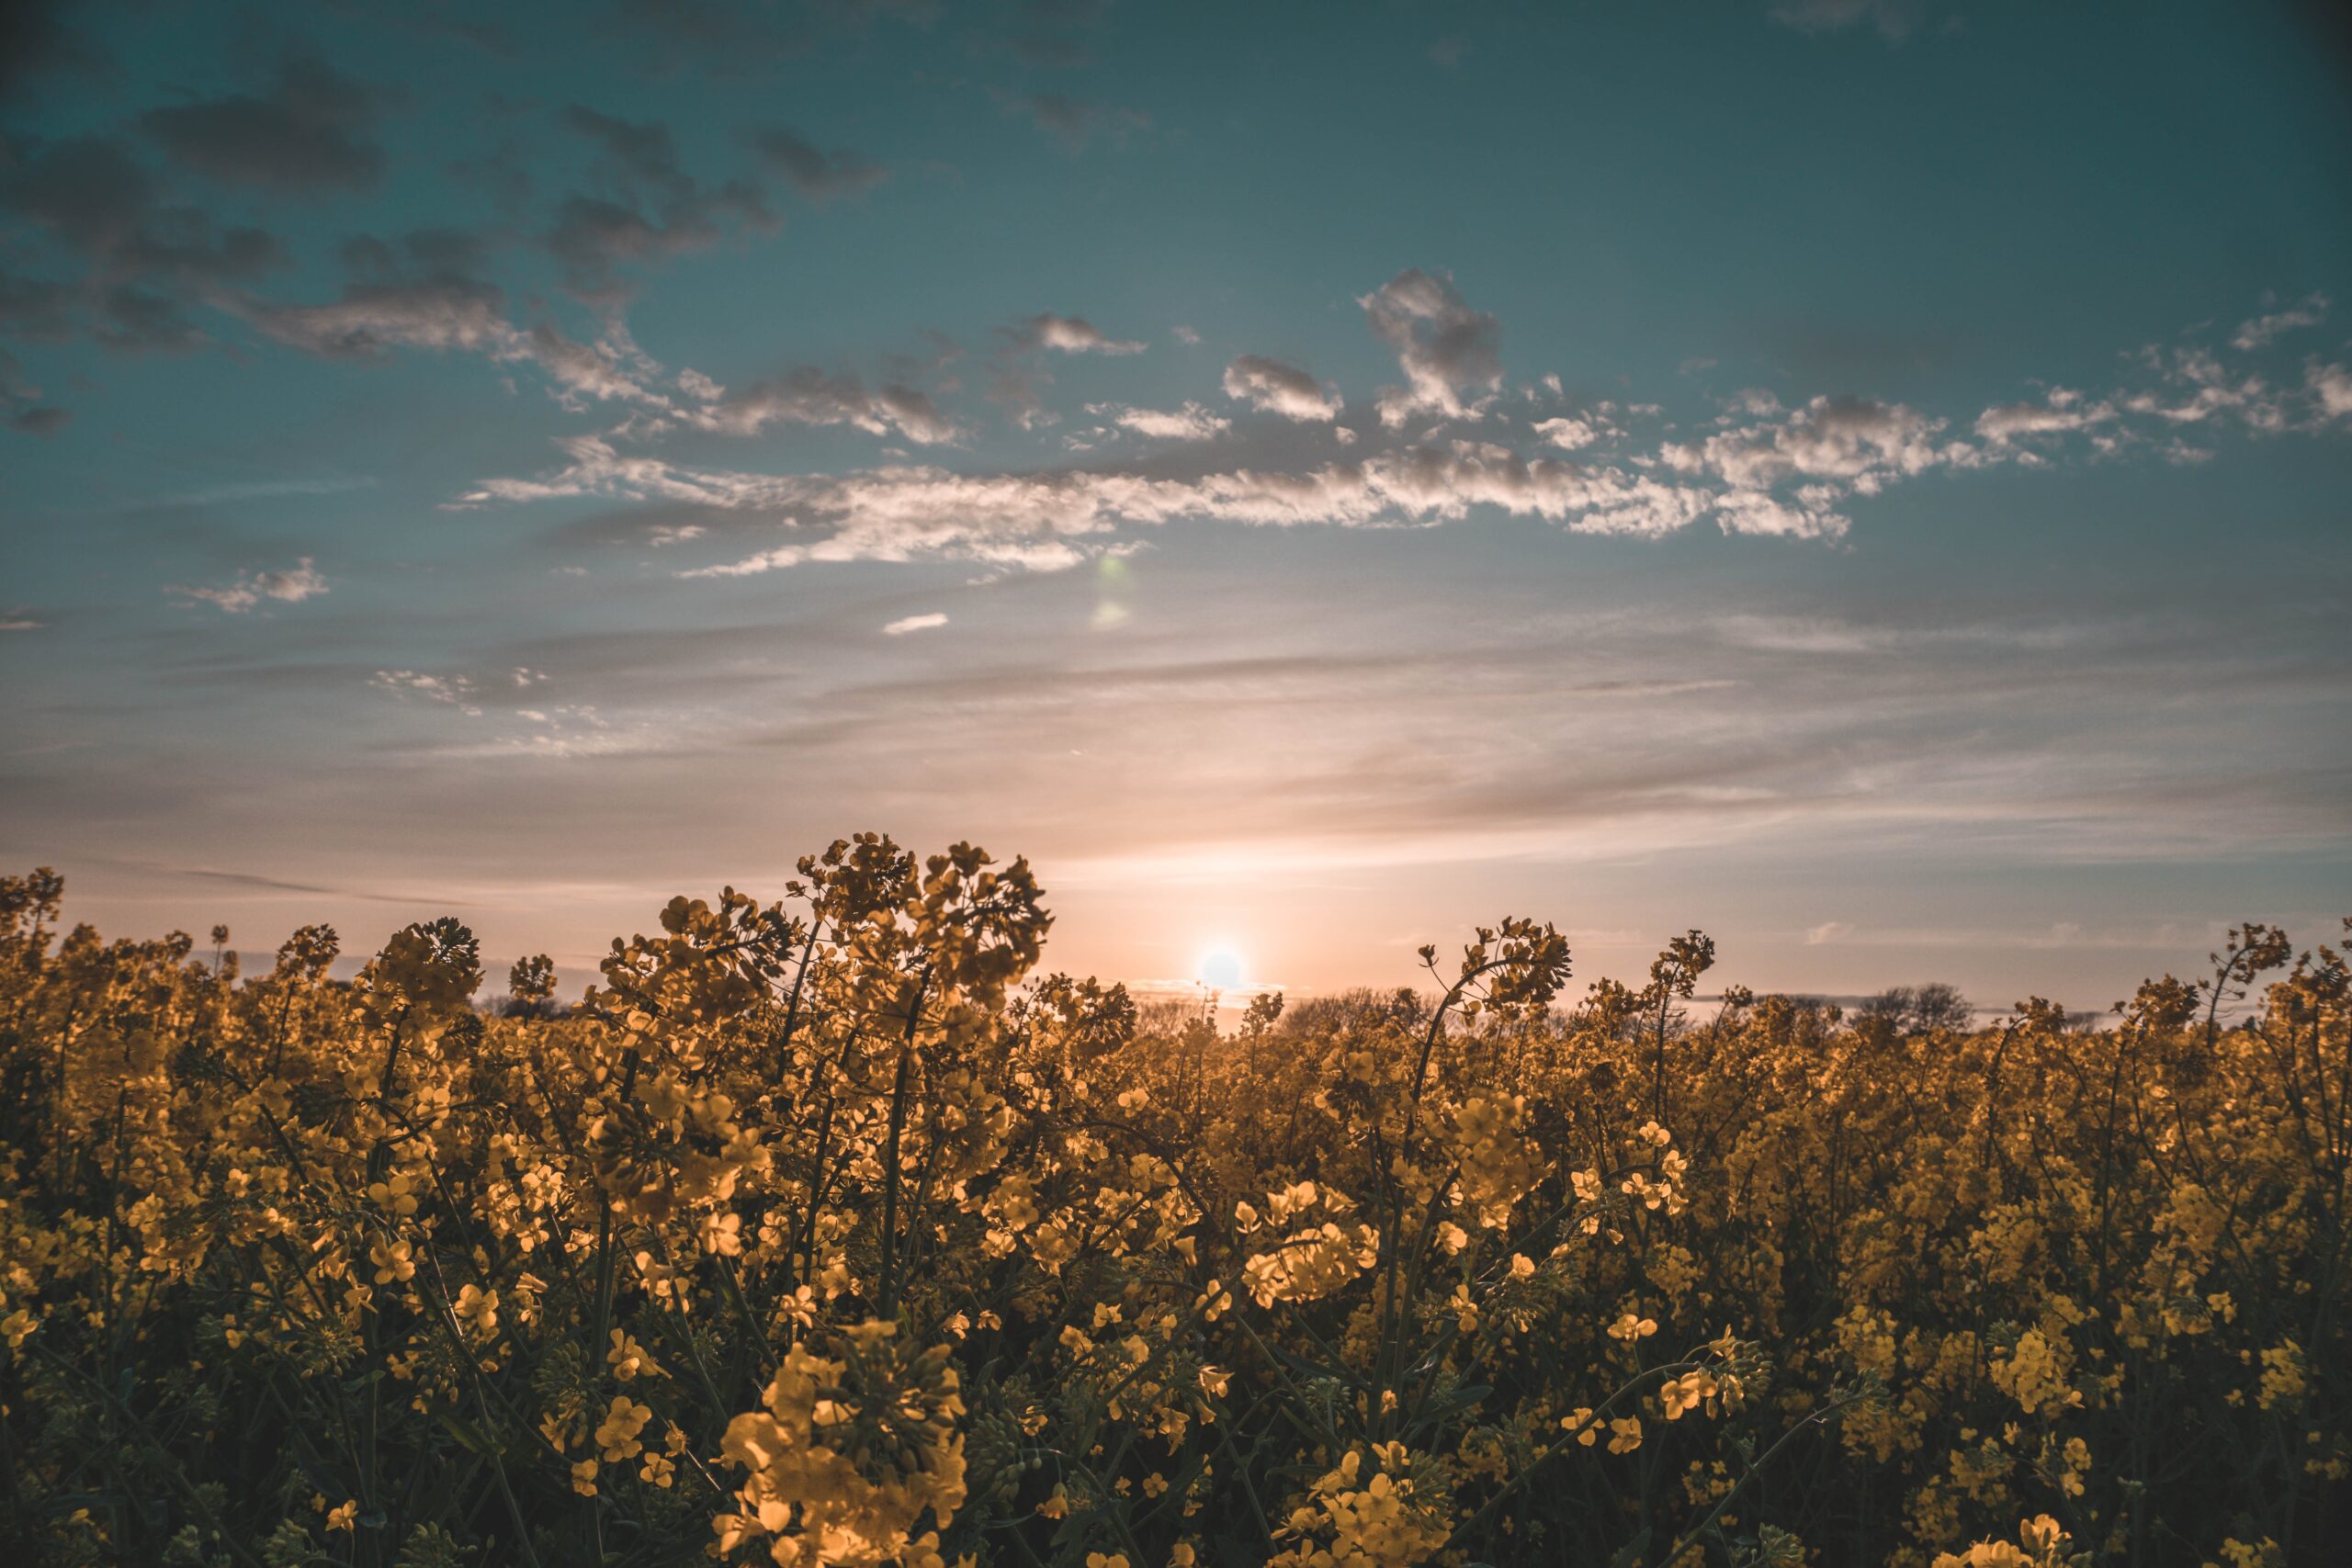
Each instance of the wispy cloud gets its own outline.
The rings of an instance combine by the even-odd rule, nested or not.
[[[142,132],[172,160],[197,173],[222,182],[290,192],[367,188],[380,179],[387,158],[368,135],[377,113],[378,94],[316,59],[297,59],[288,63],[266,92],[239,94],[150,110],[139,121]]]
[[[1454,522],[1481,508],[1543,519],[1580,533],[1659,536],[1707,521],[1727,533],[1830,541],[1850,531],[1852,504],[1931,473],[2051,464],[2069,449],[2098,458],[2138,448],[2178,463],[2205,455],[2181,442],[2183,431],[2229,424],[2260,434],[2323,428],[2352,412],[2352,373],[2312,360],[2299,389],[2191,343],[2136,354],[2140,380],[2096,396],[2064,388],[1979,411],[1961,434],[1948,415],[1862,396],[1816,396],[1792,407],[1763,389],[1735,393],[1697,431],[1636,446],[1628,432],[1660,411],[1604,400],[1561,412],[1555,378],[1526,389],[1539,414],[1524,425],[1463,395],[1501,384],[1491,320],[1462,305],[1449,282],[1413,271],[1366,299],[1415,385],[1391,390],[1371,450],[1292,464],[1204,467],[1235,427],[1195,400],[1170,411],[1102,402],[1085,408],[1108,424],[1064,442],[1083,459],[1063,467],[988,471],[902,463],[833,474],[773,474],[688,463],[624,434],[563,438],[566,464],[540,476],[485,479],[457,502],[469,507],[596,495],[774,518],[784,537],[747,557],[680,570],[685,577],[742,577],[823,561],[959,558],[1045,570],[1065,570],[1127,532],[1183,521],[1378,528]],[[848,423],[933,443],[956,433],[932,403],[811,374],[710,400],[684,422],[750,433],[775,420]],[[1225,367],[1225,389],[1298,427],[1290,442],[1356,437],[1344,427],[1316,433],[1339,400],[1301,370],[1246,355]],[[1014,342],[1069,352],[1125,351],[1082,319],[1045,315],[1022,324]],[[1204,457],[1186,466],[1100,460],[1101,435],[1120,429]],[[1402,408],[1438,424],[1415,437],[1385,418]],[[1451,421],[1478,422],[1477,437],[1447,432]]]
[[[471,678],[462,675],[445,675],[405,670],[378,670],[369,682],[377,688],[403,696],[413,696],[457,707],[469,716],[481,717],[484,711],[475,701],[478,687]]]
[[[1222,385],[1227,397],[1247,402],[1253,408],[1298,422],[1329,422],[1338,415],[1342,404],[1336,391],[1320,385],[1307,370],[1261,355],[1242,355],[1230,361],[1225,371]]]
[[[1106,413],[1118,426],[1151,439],[1185,442],[1206,441],[1231,429],[1231,422],[1199,404],[1188,401],[1178,410],[1165,411],[1132,407],[1110,409],[1091,406],[1090,412]]]
[[[1707,512],[1713,492],[1611,468],[1588,469],[1550,458],[1527,458],[1499,445],[1458,441],[1412,447],[1294,473],[1238,469],[1182,479],[1093,471],[967,474],[905,465],[830,476],[780,476],[694,468],[655,457],[624,454],[599,438],[564,441],[571,463],[539,478],[489,479],[461,499],[471,506],[592,494],[676,502],[787,516],[787,530],[808,537],[725,566],[688,570],[687,576],[742,575],[814,561],[896,560],[941,556],[1057,570],[1083,558],[1080,543],[1105,538],[1122,527],[1151,527],[1184,518],[1273,525],[1371,526],[1455,521],[1477,505],[1546,518],[1586,532],[1652,534],[1680,528]]]
[[[849,425],[876,435],[893,434],[922,446],[951,442],[959,434],[956,425],[920,389],[895,383],[869,392],[854,376],[830,374],[806,367],[733,390],[723,390],[706,383],[711,397],[702,406],[683,410],[677,416],[684,424],[736,434],[754,434],[774,424]]]
[[[1069,355],[1096,354],[1125,356],[1143,353],[1148,345],[1138,340],[1112,339],[1084,317],[1061,317],[1049,311],[1028,318],[1007,330],[1006,335],[1014,348],[1042,348]]]
[[[188,879],[256,893],[274,894],[287,893],[413,906],[431,904],[458,908],[471,907],[471,900],[448,897],[443,888],[430,893],[393,893],[280,878],[202,865],[192,865],[150,860],[109,858],[107,863],[148,875]]]
[[[938,627],[947,624],[949,617],[944,613],[930,613],[906,616],[888,623],[881,628],[886,636],[900,637],[912,633]]]
[[[292,569],[241,573],[233,582],[224,586],[170,586],[165,592],[186,599],[210,604],[229,615],[243,615],[267,601],[295,604],[327,593],[330,586],[326,578],[316,570],[311,558],[304,557]]]
[[[889,170],[852,151],[822,149],[794,130],[770,126],[746,133],[747,143],[800,195],[818,201],[865,193],[889,178]]]
[[[2284,333],[2317,326],[2325,319],[2330,301],[2325,295],[2315,293],[2295,307],[2249,319],[2241,325],[2232,339],[2232,345],[2241,351],[2248,352],[2261,348]]]
[[[730,227],[772,231],[777,222],[759,185],[739,176],[709,186],[684,169],[671,128],[658,121],[637,122],[574,103],[562,113],[563,125],[603,151],[616,186],[612,194],[576,192],[563,198],[540,243],[563,266],[568,288],[584,300],[609,307],[624,303],[633,291],[628,274],[716,244]]]

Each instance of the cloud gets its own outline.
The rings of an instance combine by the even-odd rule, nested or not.
[[[2250,319],[2243,323],[2232,339],[2232,346],[2243,352],[2249,352],[2265,346],[2284,333],[2316,326],[2324,319],[2330,302],[2324,294],[2314,293],[2298,306],[2288,310]]]
[[[325,357],[366,360],[381,357],[395,349],[473,353],[497,363],[534,363],[548,376],[561,400],[628,400],[666,408],[668,401],[644,384],[642,357],[619,335],[594,344],[579,343],[547,322],[526,330],[515,327],[503,313],[503,294],[492,285],[461,278],[437,278],[416,282],[349,284],[335,301],[307,305],[284,305],[225,297],[217,302],[278,343]]]
[[[464,675],[445,676],[404,670],[378,670],[371,678],[369,684],[401,696],[419,696],[433,702],[458,707],[469,716],[481,717],[484,710],[474,704],[475,683]]]
[[[1061,415],[1046,409],[1043,392],[1055,379],[1038,360],[1041,353],[1123,356],[1144,353],[1148,345],[1140,340],[1112,339],[1083,317],[1064,317],[1048,310],[996,329],[998,345],[987,362],[986,397],[1007,410],[1016,425],[1024,430],[1057,423]],[[933,333],[942,351],[929,368],[938,369],[962,352],[950,341]]]
[[[88,66],[95,58],[63,20],[69,6],[62,0],[20,0],[0,6],[0,105],[9,104],[47,74],[62,67]]]
[[[385,164],[383,151],[362,135],[375,119],[376,99],[362,85],[316,60],[289,61],[267,96],[238,95],[149,111],[139,118],[141,131],[174,162],[210,179],[288,193],[365,189],[378,183]]]
[[[363,283],[347,285],[338,300],[308,306],[244,302],[232,307],[250,323],[277,342],[327,357],[369,358],[397,347],[485,353],[494,357],[522,357],[522,336],[504,316],[503,293],[493,286],[458,278],[412,283]]]
[[[481,236],[467,231],[442,225],[412,230],[390,242],[369,234],[356,235],[343,243],[338,254],[357,281],[390,282],[413,278],[447,279],[480,277],[486,269],[491,250]]]
[[[4,348],[0,348],[0,397],[12,401],[27,401],[38,400],[41,395],[41,389],[25,377],[23,365]]]
[[[2146,374],[2141,380],[2095,398],[2066,388],[2051,389],[2041,400],[1996,405],[1981,412],[1974,427],[1989,456],[2030,463],[2045,461],[2049,444],[2027,445],[2025,437],[2083,434],[2091,452],[2105,457],[2139,446],[2174,462],[2200,462],[2213,456],[2210,447],[2188,446],[2184,436],[2231,423],[2260,434],[2315,429],[2346,412],[2348,400],[2341,371],[2306,359],[2301,387],[2279,383],[2208,346],[2193,343],[2145,346],[2127,357]],[[2228,349],[2244,355],[2264,350],[2287,333],[2317,323],[2329,307],[2325,297],[2314,294],[2294,308],[2250,318],[2230,336]]]
[[[734,183],[711,197],[692,197],[670,202],[657,217],[650,218],[633,207],[601,197],[574,194],[559,204],[555,221],[543,237],[544,246],[563,265],[566,287],[578,297],[599,305],[618,304],[632,291],[621,276],[622,266],[653,265],[714,245],[723,234],[722,220],[732,216],[760,228],[773,222],[757,191],[747,185]]]
[[[66,410],[51,405],[41,405],[9,412],[6,421],[8,428],[18,433],[45,437],[56,434],[69,422],[71,415]]]
[[[923,391],[895,383],[869,393],[854,377],[831,375],[806,367],[718,395],[705,406],[680,414],[682,421],[695,427],[736,434],[754,434],[773,424],[831,425],[847,424],[874,434],[895,433],[921,446],[954,441],[959,430]]]
[[[1493,389],[1500,384],[1499,324],[1492,315],[1469,309],[1448,274],[1431,274],[1417,268],[1404,271],[1376,290],[1359,299],[1375,333],[1396,351],[1409,385],[1404,389],[1384,389],[1378,404],[1383,421],[1394,427],[1419,412],[1458,418],[1468,412],[1461,394]]]
[[[861,195],[888,179],[889,170],[847,150],[824,151],[797,132],[778,126],[747,131],[745,141],[771,169],[783,177],[799,195],[820,202],[836,197]]]
[[[1881,653],[1897,641],[1891,629],[1826,617],[1791,617],[1739,614],[1718,618],[1710,629],[1714,637],[1730,647],[1760,651],[1830,655]]]
[[[205,341],[187,309],[229,285],[244,283],[287,263],[287,252],[274,236],[254,227],[219,227],[200,208],[166,201],[150,175],[119,141],[104,137],[78,137],[45,143],[0,168],[0,206],[49,232],[84,262],[86,286],[78,292],[82,317],[99,342],[119,349],[186,350]],[[64,329],[64,301],[40,284],[9,289],[10,311],[31,310],[51,334]]]
[[[1602,427],[1593,420],[1587,418],[1562,416],[1537,422],[1530,428],[1550,445],[1564,450],[1577,450],[1592,444],[1600,438]]]
[[[571,461],[540,479],[490,479],[461,498],[460,505],[512,504],[571,496],[601,495],[783,517],[792,540],[740,560],[683,571],[688,577],[743,576],[815,562],[951,558],[1037,570],[1065,570],[1121,527],[1150,527],[1184,518],[1265,525],[1394,526],[1459,520],[1478,505],[1537,516],[1585,532],[1654,535],[1683,527],[1707,514],[1715,492],[1609,468],[1591,470],[1550,458],[1528,459],[1498,445],[1455,442],[1419,446],[1298,472],[1238,468],[1179,479],[1094,471],[960,474],[929,466],[890,467],[835,475],[768,475],[691,468],[656,457],[626,453],[599,436],[560,441]]]
[[[311,558],[304,557],[290,570],[240,574],[234,582],[225,587],[211,588],[173,585],[165,592],[212,604],[227,614],[242,615],[266,601],[298,603],[329,592],[329,581],[315,570]]]
[[[1196,402],[1169,412],[1102,402],[1087,409],[1107,422],[1171,444],[1148,454],[1044,470],[956,471],[928,465],[891,465],[838,473],[762,473],[692,465],[636,446],[628,431],[563,439],[564,464],[539,476],[485,479],[453,505],[521,504],[561,497],[603,496],[691,513],[695,527],[734,516],[724,535],[773,525],[783,536],[735,559],[683,568],[681,577],[742,577],[822,562],[955,558],[1036,570],[1063,570],[1115,545],[1119,535],[1182,520],[1268,525],[1392,527],[1453,523],[1481,508],[1542,519],[1575,532],[1657,537],[1708,520],[1728,534],[1834,540],[1851,529],[1847,504],[1930,471],[2054,462],[2067,435],[2096,456],[2135,443],[2174,462],[2209,455],[2179,444],[2181,393],[2170,391],[2133,427],[2134,393],[2095,399],[2062,387],[1977,415],[1975,440],[1954,438],[1946,420],[1903,403],[1825,395],[1791,408],[1766,390],[1743,391],[1724,403],[1711,429],[1600,461],[1590,455],[1602,438],[1623,439],[1614,403],[1533,422],[1529,435],[1552,450],[1521,451],[1499,419],[1493,441],[1368,432],[1369,451],[1337,461],[1307,461],[1299,434],[1273,424],[1240,433]],[[2143,356],[2169,385],[2222,390],[2255,429],[2311,428],[2352,412],[2352,372],[2314,362],[2308,372],[2310,417],[2288,422],[2284,394],[2248,387],[2199,351]],[[1244,357],[1227,369],[1240,394],[1258,403],[1290,397],[1303,412],[1329,395],[1302,371]],[[891,416],[862,407],[854,384],[812,377],[776,407],[806,407],[805,417],[898,425]],[[1008,339],[1041,347],[1049,338],[1091,344],[1102,335],[1081,321],[1047,315],[1008,331]],[[1414,352],[1444,358],[1416,327],[1433,315],[1470,316],[1469,335],[1485,334],[1473,313],[1447,307],[1442,288],[1428,310],[1400,308]],[[1235,462],[1236,448],[1268,460]]]
[[[1307,370],[1261,355],[1245,355],[1235,357],[1224,373],[1223,389],[1228,397],[1249,403],[1251,407],[1299,422],[1329,422],[1336,418],[1341,405],[1337,392],[1322,387]]]
[[[2020,402],[1987,408],[1977,419],[1974,428],[1979,436],[1996,444],[2007,444],[2021,436],[2076,432],[2113,420],[2117,412],[2109,401],[2085,402],[2079,393],[2064,389],[2052,389],[2040,404]]]
[[[888,623],[882,629],[886,636],[899,637],[915,632],[934,628],[947,624],[949,618],[944,613],[929,613],[904,617]]]
[[[1713,499],[1713,510],[1725,532],[1798,538],[1840,537],[1850,526],[1850,519],[1831,510],[1837,498],[1835,491],[1826,491],[1795,502],[1761,491],[1732,490]]]
[[[563,265],[567,288],[586,301],[609,307],[624,301],[631,291],[621,276],[622,267],[651,265],[717,243],[729,222],[764,231],[777,224],[759,186],[740,177],[707,189],[682,169],[670,129],[658,122],[632,122],[574,104],[564,110],[563,124],[601,148],[620,188],[616,196],[572,193],[561,201],[541,243]]]
[[[109,863],[146,874],[181,877],[265,892],[286,892],[414,906],[429,904],[466,908],[475,907],[471,900],[447,897],[442,892],[386,894],[348,887],[322,886],[198,865],[182,865],[141,859],[109,859]]]
[[[1148,345],[1141,341],[1111,339],[1086,319],[1045,312],[997,330],[1001,345],[990,361],[989,400],[1009,409],[1015,423],[1023,430],[1057,423],[1059,417],[1045,409],[1041,389],[1053,381],[1052,376],[1035,363],[1034,356],[1043,349],[1064,355],[1129,355],[1143,353]]]
[[[539,322],[524,334],[519,353],[500,356],[526,358],[537,364],[555,384],[560,400],[577,408],[580,399],[633,401],[666,409],[669,400],[645,385],[643,376],[660,369],[639,352],[617,324],[594,344],[575,341],[549,323]]]
[[[1176,411],[1158,411],[1137,408],[1120,409],[1112,416],[1118,425],[1153,439],[1181,441],[1207,440],[1230,429],[1230,422],[1195,402],[1188,401]]]
[[[575,104],[565,107],[560,119],[570,129],[600,145],[628,176],[668,194],[680,194],[692,189],[693,182],[681,171],[673,133],[660,122],[632,122]]]
[[[1762,491],[1792,478],[1842,481],[1860,493],[1872,494],[1892,478],[1917,474],[1940,464],[1964,466],[1976,460],[1976,450],[1963,443],[1938,443],[1945,423],[1904,405],[1855,397],[1815,397],[1803,408],[1745,426],[1735,425],[1696,443],[1668,443],[1659,454],[1668,466],[1681,471],[1713,471],[1741,491]]]
[[[2211,351],[2196,346],[2175,347],[2169,354],[2154,347],[2142,351],[2140,362],[2158,373],[2164,390],[2141,390],[2120,399],[2121,408],[2132,412],[2151,415],[2177,426],[2198,424],[2233,412],[2252,427],[2267,430],[2283,429],[2288,419],[2273,390],[2261,375],[2232,371]]]
[[[1849,922],[1830,920],[1808,929],[1804,934],[1804,944],[1811,946],[1825,945],[1843,940],[1852,935],[1855,929]]]
[[[1062,317],[1047,311],[1027,319],[1004,332],[1012,347],[1020,350],[1041,348],[1065,354],[1099,354],[1110,355],[1126,355],[1143,353],[1148,345],[1140,341],[1110,339],[1084,317]]]
[[[2340,365],[2322,365],[2314,361],[2307,369],[2307,382],[2323,418],[2327,420],[2352,417],[2352,372]]]
[[[52,280],[19,277],[0,269],[0,332],[31,338],[60,339],[70,333],[70,290]],[[0,349],[0,389],[13,380],[17,363]]]

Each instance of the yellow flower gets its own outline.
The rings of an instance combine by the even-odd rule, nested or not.
[[[462,1288],[454,1307],[457,1317],[471,1328],[478,1337],[486,1338],[496,1333],[498,1293],[495,1290],[485,1291],[469,1283]]]
[[[2049,1515],[2041,1515],[2020,1524],[2018,1543],[1985,1540],[1972,1545],[1964,1553],[1939,1553],[1934,1561],[1934,1568],[2063,1568],[2063,1549],[2068,1540],[2060,1524]]]
[[[653,1415],[650,1407],[634,1403],[627,1395],[616,1395],[612,1400],[594,1436],[605,1462],[619,1462],[635,1457],[643,1450],[638,1437]]]
[[[419,1205],[416,1193],[419,1184],[415,1178],[405,1172],[393,1172],[385,1179],[370,1183],[367,1190],[368,1197],[381,1209],[396,1216],[403,1217],[416,1213]]]
[[[380,1285],[405,1281],[414,1277],[415,1266],[412,1258],[410,1242],[400,1239],[388,1241],[380,1238],[371,1243],[370,1256],[375,1267],[373,1278],[375,1283]]]
[[[349,1499],[327,1511],[323,1528],[330,1531],[355,1531],[358,1504],[356,1499]]]
[[[1713,1397],[1715,1393],[1714,1380],[1705,1369],[1698,1369],[1665,1382],[1660,1390],[1667,1417],[1671,1422]]]
[[[610,1346],[605,1359],[616,1378],[625,1383],[641,1375],[663,1376],[662,1371],[639,1343],[623,1330],[616,1328],[609,1333]]]

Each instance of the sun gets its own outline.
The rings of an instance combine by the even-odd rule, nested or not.
[[[1239,989],[1248,972],[1241,955],[1230,948],[1217,947],[1206,951],[1200,959],[1196,970],[1196,976],[1200,983],[1220,992]]]

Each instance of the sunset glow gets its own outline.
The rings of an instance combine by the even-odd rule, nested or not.
[[[1247,974],[1246,964],[1239,954],[1227,948],[1213,948],[1203,954],[1196,969],[1197,977],[1203,985],[1221,992],[1236,991],[1242,987]]]
[[[0,1564],[365,1568],[2304,1568],[2351,1538],[2352,1099],[2352,11],[2339,0],[0,0]]]
[[[861,828],[1030,856],[1055,901],[1057,964],[1140,981],[1198,973],[1189,934],[1243,901],[1258,925],[1248,966],[1300,991],[1415,983],[1418,943],[1521,908],[1574,923],[1582,974],[1637,971],[1663,935],[1703,923],[1753,984],[1845,995],[1925,976],[2104,1007],[2144,972],[2201,955],[2245,909],[2321,921],[2352,868],[2342,501],[2352,439],[2352,219],[2344,203],[2352,114],[2290,9],[2209,7],[2142,28],[2129,8],[1753,1],[1694,28],[1617,9],[1401,11],[1379,27],[1316,5],[1233,12],[1131,5],[710,5],[613,4],[610,16],[262,6],[244,32],[173,6],[120,25],[71,3],[12,92],[0,168],[0,388],[6,534],[0,537],[0,858],[58,866],[112,930],[232,929],[257,950],[319,919],[358,932],[460,909],[493,953],[550,952],[571,991],[676,892],[777,894],[799,854]]]

